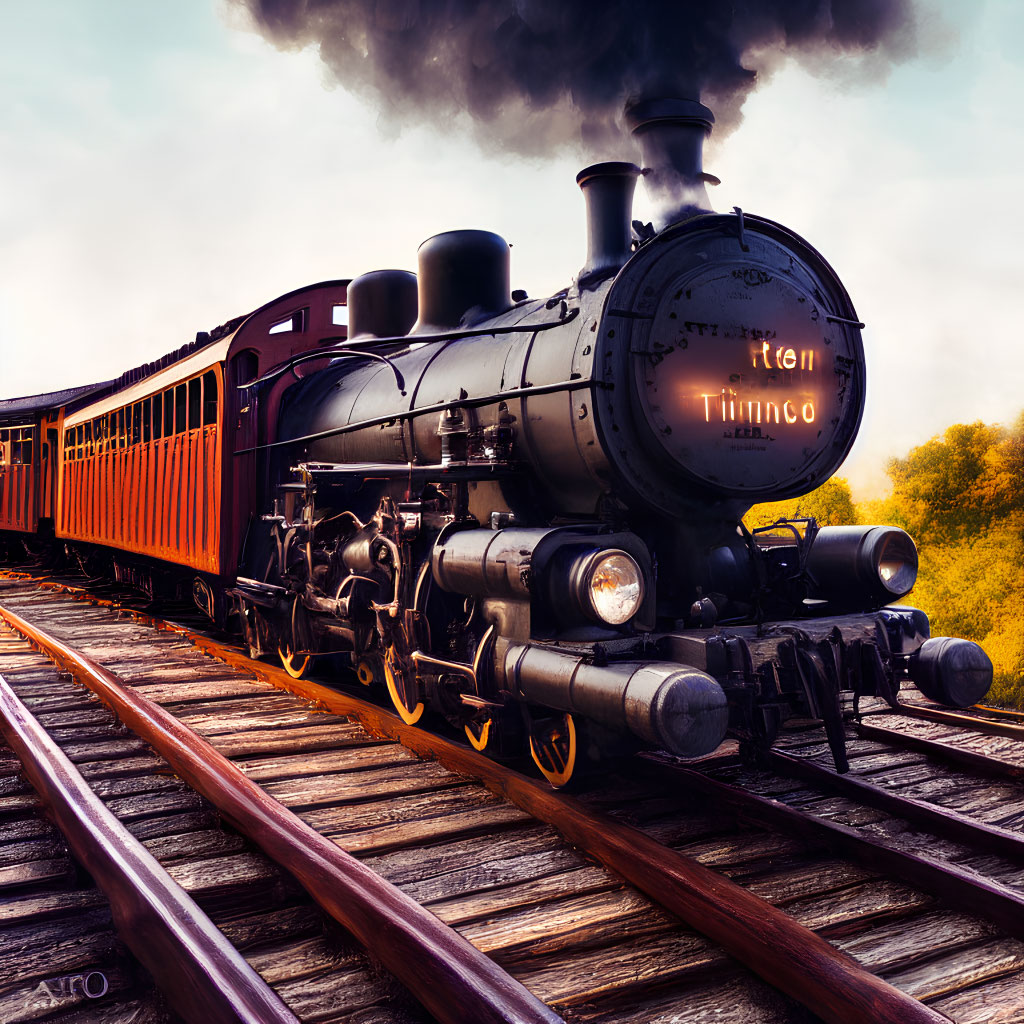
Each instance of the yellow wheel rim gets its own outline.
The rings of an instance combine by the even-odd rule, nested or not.
[[[313,660],[313,655],[300,656],[286,647],[278,647],[278,654],[286,673],[293,678],[300,679],[305,677]]]
[[[492,724],[492,719],[488,718],[484,722],[481,727],[478,728],[475,723],[467,723],[464,728],[468,741],[473,748],[478,751],[483,752],[487,746],[489,741],[489,736]]]
[[[536,737],[531,734],[529,741],[531,757],[542,774],[552,787],[561,788],[568,784],[574,772],[578,751],[576,730],[572,715],[565,714],[559,724],[555,726],[542,737],[542,745],[538,747]]]
[[[424,706],[423,702],[417,702],[411,710],[407,707],[397,684],[392,667],[387,657],[384,658],[384,672],[388,691],[395,709],[403,721],[409,725],[415,725],[420,719],[424,711]]]

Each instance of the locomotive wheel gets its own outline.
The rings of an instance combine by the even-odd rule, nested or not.
[[[414,725],[420,720],[424,711],[424,704],[418,700],[414,689],[408,685],[406,674],[399,665],[393,663],[393,648],[389,648],[384,658],[384,673],[388,692],[395,709],[403,721],[409,725]]]
[[[375,656],[365,656],[360,659],[356,668],[356,675],[359,683],[365,686],[370,686],[382,680],[383,676],[380,659]]]
[[[532,722],[530,729],[529,746],[531,757],[539,770],[553,788],[562,788],[569,783],[576,768],[579,753],[577,731],[572,715],[567,713]]]
[[[299,655],[286,644],[278,647],[278,654],[284,668],[288,675],[296,679],[302,679],[307,675],[313,661],[313,655]]]
[[[465,724],[464,729],[468,741],[473,748],[480,752],[485,751],[490,741],[493,720],[489,717],[481,722],[473,721]]]
[[[292,678],[300,679],[306,676],[314,662],[314,656],[310,654],[301,654],[297,651],[302,647],[308,647],[308,642],[304,643],[309,633],[298,596],[293,600],[289,623],[284,631],[285,635],[277,649],[279,657],[285,670]]]

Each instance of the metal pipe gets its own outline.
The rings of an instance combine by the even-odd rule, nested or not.
[[[693,667],[667,662],[622,662],[600,666],[587,662],[583,657],[536,645],[511,643],[506,648],[501,658],[507,683],[530,701],[588,718],[612,728],[627,729],[650,744],[684,757],[697,757],[715,750],[725,737],[729,710],[724,692],[713,676]]]
[[[706,188],[706,183],[719,184],[719,179],[702,171],[702,147],[715,119],[710,109],[695,101],[678,98],[661,98],[642,101],[626,110],[626,120],[642,148],[645,186],[656,209],[654,228],[658,230],[695,214],[712,212]]]

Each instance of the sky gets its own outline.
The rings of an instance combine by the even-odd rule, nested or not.
[[[478,148],[461,125],[402,127],[380,124],[376,110],[334,84],[314,50],[274,49],[222,0],[178,0],[173,5],[119,0],[0,0],[0,399],[108,379],[301,285],[391,267],[414,270],[418,243],[436,232],[472,226],[496,231],[512,243],[512,285],[539,297],[567,285],[585,258],[583,202],[574,175],[588,160],[566,151],[532,160]],[[885,488],[884,464],[959,421],[1012,422],[1024,407],[1024,246],[1024,121],[1024,5],[1014,0],[918,0],[926,46],[885,76],[854,76],[841,62],[818,76],[786,63],[747,99],[738,128],[709,142],[704,166],[723,180],[710,197],[719,212],[737,207],[781,222],[807,238],[839,272],[864,323],[869,396],[859,439],[842,469],[859,499],[875,496]],[[606,159],[637,159],[626,150],[601,154]],[[635,215],[648,220],[641,185]]]

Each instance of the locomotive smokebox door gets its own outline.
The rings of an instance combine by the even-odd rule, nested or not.
[[[804,493],[837,469],[852,446],[860,421],[864,388],[864,362],[859,326],[841,283],[820,256],[798,238],[771,222],[748,216],[742,221],[742,246],[738,216],[697,216],[664,232],[637,253],[612,285],[599,338],[599,365],[610,367],[606,379],[631,383],[626,409],[621,395],[603,391],[597,396],[598,424],[622,479],[670,514],[696,495],[742,500],[747,505]]]

